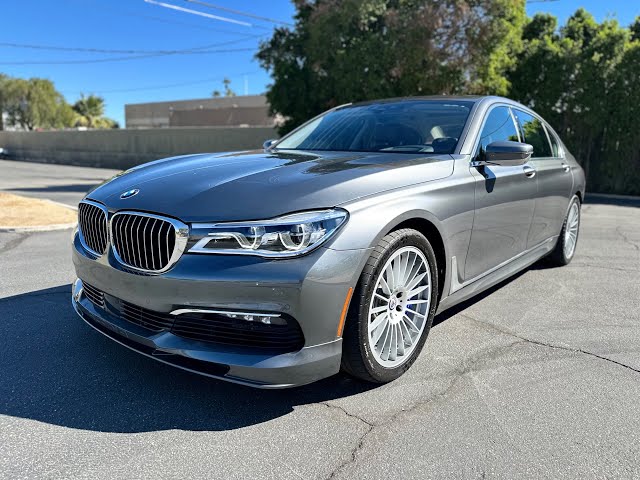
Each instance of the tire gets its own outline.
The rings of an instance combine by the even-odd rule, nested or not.
[[[349,310],[343,337],[342,370],[355,377],[374,383],[386,383],[396,379],[409,369],[422,350],[434,318],[438,299],[438,277],[436,259],[432,246],[424,235],[414,229],[402,229],[390,233],[380,240],[367,262],[357,284]],[[370,334],[369,328],[377,325]]]
[[[547,258],[548,263],[555,266],[563,266],[570,263],[575,254],[579,233],[580,223],[581,217],[580,212],[581,204],[578,196],[575,194],[570,203],[558,240],[554,249]]]

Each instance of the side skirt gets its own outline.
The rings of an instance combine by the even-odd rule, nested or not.
[[[554,236],[549,238],[536,246],[522,253],[485,273],[480,276],[463,283],[459,282],[457,276],[457,262],[455,257],[452,257],[452,274],[450,295],[442,299],[436,313],[439,313],[460,303],[497,284],[531,265],[554,249],[558,236]]]

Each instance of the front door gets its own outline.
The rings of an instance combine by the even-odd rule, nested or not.
[[[469,167],[475,181],[475,212],[468,254],[465,265],[465,282],[471,281],[513,258],[526,250],[528,235],[534,212],[537,189],[537,181],[535,173],[529,164],[522,166],[495,166]],[[490,110],[482,127],[476,157],[483,155],[483,149],[489,144],[496,141],[520,141],[520,135],[509,107],[499,105]]]

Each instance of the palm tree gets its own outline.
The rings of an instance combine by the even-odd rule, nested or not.
[[[92,128],[96,125],[96,120],[102,117],[104,113],[104,100],[101,96],[91,95],[86,96],[82,93],[80,98],[73,106],[73,110],[81,117],[88,128]]]

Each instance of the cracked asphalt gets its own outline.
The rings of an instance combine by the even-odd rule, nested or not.
[[[609,200],[585,205],[576,257],[568,267],[552,268],[539,264],[457,308],[438,317],[421,355],[406,375],[389,385],[373,387],[339,375],[310,386],[284,391],[260,391],[199,377],[141,357],[104,338],[77,318],[69,304],[70,283],[74,278],[70,260],[70,231],[0,235],[0,478],[223,478],[227,479],[334,478],[640,478],[640,203]],[[58,201],[76,202],[88,186],[113,172],[46,165],[23,170],[36,187],[20,181],[10,162],[0,162],[0,189],[35,194],[59,192]]]

